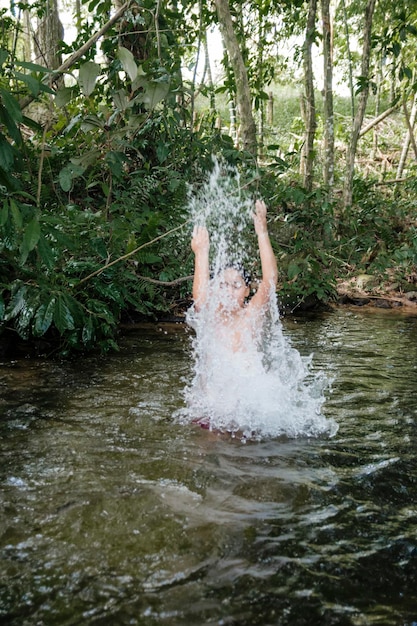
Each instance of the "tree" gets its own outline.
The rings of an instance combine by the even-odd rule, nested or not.
[[[248,76],[243,57],[235,31],[228,0],[215,0],[219,23],[225,48],[226,48],[234,76],[236,92],[236,101],[239,115],[241,146],[243,150],[247,151],[256,158],[257,154],[257,147],[256,126],[252,111],[252,100],[249,85]]]
[[[333,99],[333,69],[332,28],[330,14],[330,0],[321,0],[321,8],[323,32],[323,52],[324,74],[323,96],[324,112],[324,152],[323,175],[323,181],[326,187],[332,188],[334,181],[334,122]]]
[[[371,58],[371,42],[373,17],[376,0],[368,0],[366,6],[364,19],[361,73],[358,86],[359,96],[359,100],[353,123],[350,140],[348,146],[346,161],[346,168],[343,198],[345,207],[349,207],[352,203],[353,187],[353,180],[355,165],[355,161],[357,146],[364,117],[369,93],[370,82],[370,78],[369,74]]]
[[[57,69],[62,63],[62,56],[60,50],[60,43],[63,39],[64,31],[62,23],[60,19],[57,0],[46,0],[43,11],[39,20],[37,29],[34,35],[34,43],[35,61],[40,64],[50,69]]]
[[[311,52],[315,37],[316,32],[315,27],[317,7],[317,0],[309,0],[309,4],[307,22],[303,51],[304,75],[304,88],[303,107],[305,123],[305,138],[301,158],[301,170],[303,177],[303,183],[307,191],[311,191],[313,182],[314,152],[314,143],[316,127],[316,114],[314,90],[314,81],[312,57]]]

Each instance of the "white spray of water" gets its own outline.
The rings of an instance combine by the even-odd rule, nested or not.
[[[237,350],[231,344],[226,328],[219,328],[217,311],[220,305],[224,311],[228,307],[226,291],[218,288],[218,277],[226,266],[239,264],[248,265],[251,253],[247,235],[248,231],[253,230],[253,200],[243,197],[239,190],[239,177],[236,171],[229,171],[215,162],[215,166],[204,188],[190,198],[190,217],[194,223],[206,226],[210,234],[210,253],[213,276],[209,299],[205,307],[196,314],[193,306],[188,312],[187,321],[196,330],[193,342],[194,374],[184,391],[186,406],[178,415],[181,422],[198,421],[209,429],[230,432],[246,439],[285,436],[293,437],[302,436],[334,435],[338,425],[322,416],[321,408],[325,399],[324,392],[329,383],[322,373],[312,373],[311,357],[302,357],[284,334],[275,297],[271,298],[268,310],[248,328],[240,342],[244,348]]]

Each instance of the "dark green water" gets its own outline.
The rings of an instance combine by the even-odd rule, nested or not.
[[[189,338],[181,325],[165,332],[157,329],[135,331],[124,338],[122,351],[114,356],[61,364],[26,360],[0,363],[0,497],[0,623],[11,625],[240,625],[417,625],[417,318],[388,313],[339,311],[312,319],[284,320],[285,331],[302,354],[314,353],[314,366],[328,372],[335,379],[323,411],[340,425],[335,438],[272,440],[245,443],[198,428],[176,424],[171,416],[182,403],[183,378],[190,375]]]

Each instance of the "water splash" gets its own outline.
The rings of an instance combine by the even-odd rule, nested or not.
[[[218,327],[218,307],[227,310],[227,290],[218,289],[218,278],[225,267],[238,264],[248,266],[259,254],[253,248],[253,199],[243,195],[238,173],[216,163],[205,185],[191,197],[189,205],[190,217],[193,222],[207,227],[210,234],[210,258],[213,277],[209,300],[205,307],[197,313],[193,307],[187,312],[187,321],[195,330],[192,346],[194,365],[193,379],[187,383],[184,392],[186,406],[177,417],[184,423],[193,421],[213,430],[226,431],[246,439],[257,439],[266,437],[334,435],[338,425],[322,416],[321,409],[329,382],[323,373],[313,373],[312,358],[302,357],[284,334],[275,297],[271,298],[269,308],[263,312],[262,319],[255,319],[239,341],[241,349],[236,350],[225,327]]]

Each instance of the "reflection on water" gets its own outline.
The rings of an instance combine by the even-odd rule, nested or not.
[[[1,503],[0,508],[0,623],[15,625],[48,624],[244,625],[417,624],[417,465],[416,454],[417,318],[396,316],[392,313],[337,311],[320,317],[284,321],[284,329],[302,355],[314,352],[313,366],[328,372],[335,382],[322,411],[340,425],[335,438],[268,439],[246,443],[228,436],[220,436],[192,425],[181,426],[171,418],[182,404],[181,389],[190,373],[189,336],[183,326],[129,333],[119,354],[104,358],[87,358],[74,364],[21,361],[0,364]]]

